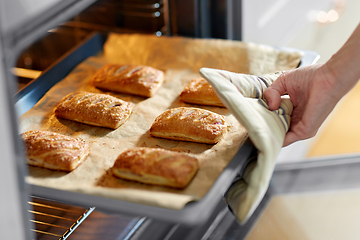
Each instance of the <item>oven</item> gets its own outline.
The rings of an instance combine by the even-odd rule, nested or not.
[[[1,204],[5,206],[1,219],[1,239],[231,239],[241,239],[245,237],[268,202],[270,193],[266,195],[263,201],[247,223],[243,225],[239,224],[224,199],[224,195],[235,179],[240,178],[249,159],[256,159],[257,150],[249,140],[245,141],[205,195],[200,200],[188,203],[181,209],[176,210],[142,204],[79,192],[69,191],[27,183],[28,166],[24,164],[24,155],[23,144],[19,138],[19,117],[30,109],[57,83],[67,76],[73,68],[88,58],[97,54],[102,50],[109,32],[119,34],[148,34],[163,37],[211,38],[241,40],[241,1],[194,1],[156,0],[119,1],[109,0],[96,1],[88,0],[77,1],[73,0],[65,1],[51,0],[53,1],[1,1],[0,44],[1,67],[0,76],[0,118],[2,165],[0,176],[2,197]],[[318,54],[305,50],[300,65],[310,65],[317,61]],[[280,48],[291,51],[295,49]]]

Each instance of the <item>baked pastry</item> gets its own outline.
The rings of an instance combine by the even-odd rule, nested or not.
[[[204,109],[185,107],[180,107],[167,110],[158,116],[153,123],[150,129],[150,133],[152,136],[176,140],[196,142],[202,143],[215,144],[220,140],[227,130],[226,117]]]
[[[109,128],[116,129],[126,121],[130,115],[134,104],[130,103],[109,95],[105,94],[100,94],[85,92],[77,92],[66,95],[61,101],[55,110],[55,115],[58,117],[92,125]]]
[[[146,97],[151,97],[157,90],[161,85],[164,79],[164,73],[157,69],[148,66],[134,65],[128,65],[108,64],[99,70],[94,76],[92,80],[93,85],[98,88],[116,92],[131,94]]]
[[[225,107],[222,102],[218,97],[211,85],[203,78],[196,78],[198,79],[193,79],[187,84],[183,90],[180,95],[180,100],[184,101],[184,102],[202,105],[206,105],[215,106]]]
[[[184,188],[192,180],[199,168],[198,162],[196,158],[182,153],[156,148],[148,148],[143,147],[139,148],[135,148],[129,149],[119,155],[112,168],[112,173],[116,176],[125,179],[136,181],[143,183],[166,186],[177,188]]]
[[[35,130],[24,132],[21,136],[25,144],[28,164],[35,166],[56,170],[71,171],[78,167],[87,157],[90,152],[90,148],[88,144],[82,140],[74,138],[57,133],[46,131]]]

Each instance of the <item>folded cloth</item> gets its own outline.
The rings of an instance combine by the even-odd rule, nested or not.
[[[260,76],[241,74],[221,70],[206,68],[201,68],[200,73],[212,86],[224,104],[247,130],[250,139],[258,151],[257,161],[252,163],[247,166],[241,179],[234,183],[230,188],[225,196],[227,202],[240,223],[245,223],[255,210],[261,201],[267,191],[274,168],[277,157],[282,147],[285,135],[288,130],[290,121],[290,116],[293,109],[293,104],[288,96],[282,96],[282,100],[279,109],[274,111],[270,111],[267,102],[263,97],[263,93],[266,89],[282,73],[277,73]]]

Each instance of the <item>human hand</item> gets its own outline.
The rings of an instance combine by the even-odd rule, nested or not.
[[[335,77],[325,64],[310,65],[312,66],[303,67],[285,72],[263,93],[268,102],[270,110],[275,110],[279,108],[281,100],[281,95],[286,93],[289,95],[294,107],[291,117],[290,127],[288,132],[286,133],[283,146],[289,145],[299,140],[303,140],[315,136],[320,126],[336,105],[343,95],[343,93],[337,91],[337,83]]]

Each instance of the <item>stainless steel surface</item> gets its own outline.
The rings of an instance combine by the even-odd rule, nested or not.
[[[13,96],[17,90],[16,79],[10,73],[18,54],[27,46],[37,39],[44,35],[48,29],[61,21],[92,3],[92,1],[56,1],[58,8],[52,8],[52,4],[37,9],[22,8],[31,1],[9,1],[1,0],[0,3],[0,109],[0,151],[2,156],[0,174],[0,190],[2,194],[0,201],[1,206],[7,206],[3,210],[0,219],[0,239],[32,239],[33,235],[30,231],[31,224],[28,220],[30,216],[27,203],[29,193],[28,186],[24,183],[24,178],[27,174],[27,168],[23,161],[23,148],[18,135],[18,120],[14,107],[14,101]]]
[[[356,189],[360,188],[360,155],[355,155],[351,156],[344,156],[311,161],[283,164],[276,166],[272,182],[273,189],[277,194],[299,192],[317,192],[335,190]]]
[[[3,29],[6,33],[20,27],[22,25],[26,24],[30,19],[42,14],[43,12],[48,10],[61,2],[61,0],[49,0],[45,1],[39,0],[14,0],[8,1],[0,1],[0,9],[1,13],[0,15],[1,19],[0,23],[2,23]]]
[[[26,201],[27,199],[28,190],[24,182],[24,177],[26,173],[26,166],[21,163],[22,155],[22,150],[21,145],[17,137],[17,117],[14,111],[14,103],[12,97],[15,89],[14,80],[9,73],[8,68],[8,62],[9,56],[5,55],[8,48],[5,44],[3,35],[0,35],[0,133],[0,147],[1,157],[0,180],[0,191],[2,195],[0,199],[0,205],[3,206],[0,219],[0,239],[30,239],[31,237],[29,218]],[[0,34],[4,33],[3,25],[0,19]],[[0,9],[3,10],[1,4]]]

